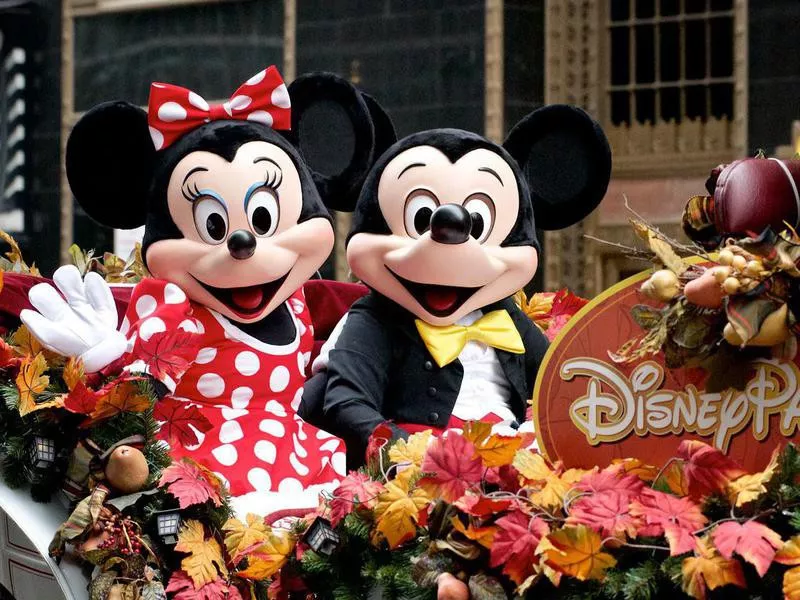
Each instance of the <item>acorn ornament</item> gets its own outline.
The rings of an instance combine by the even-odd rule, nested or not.
[[[469,589],[465,583],[449,573],[442,573],[437,580],[437,600],[469,600],[470,596]]]
[[[108,485],[118,492],[124,494],[131,494],[142,490],[147,483],[150,474],[146,458],[142,452],[133,446],[121,445],[115,448],[108,457],[104,472]]]
[[[649,298],[663,302],[667,302],[671,300],[680,293],[680,283],[676,274],[672,271],[668,269],[662,269],[655,272],[641,287],[641,291]]]

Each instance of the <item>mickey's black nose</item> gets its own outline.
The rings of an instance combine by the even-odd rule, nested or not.
[[[444,204],[436,209],[432,214],[430,222],[431,238],[437,242],[447,244],[458,244],[466,242],[469,239],[472,226],[472,221],[470,215],[462,206],[455,204]]]
[[[227,245],[230,253],[233,258],[241,260],[247,259],[253,255],[255,251],[257,242],[253,234],[248,230],[240,229],[233,232],[229,237],[227,241]]]

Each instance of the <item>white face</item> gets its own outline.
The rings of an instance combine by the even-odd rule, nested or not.
[[[260,320],[283,302],[321,266],[333,248],[333,231],[328,219],[314,218],[298,223],[303,204],[300,175],[291,157],[276,145],[261,140],[242,144],[231,163],[218,155],[203,151],[193,152],[182,159],[172,172],[167,192],[170,215],[184,238],[157,241],[147,251],[148,266],[154,276],[176,283],[194,300],[238,322],[254,322]],[[236,258],[229,242],[233,234],[248,241],[249,256]]]
[[[435,325],[452,324],[467,313],[511,295],[530,281],[538,265],[537,250],[530,246],[502,247],[502,243],[514,228],[519,210],[520,196],[515,174],[503,157],[487,149],[475,149],[453,163],[439,150],[430,146],[417,146],[401,152],[386,165],[378,185],[378,202],[391,235],[359,233],[350,238],[347,250],[348,261],[353,272],[365,283],[409,310],[423,320]],[[458,243],[436,241],[430,230],[431,216],[436,209],[447,204],[457,205],[469,214],[469,230]]]

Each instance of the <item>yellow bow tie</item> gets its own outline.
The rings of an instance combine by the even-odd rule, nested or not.
[[[417,329],[427,348],[439,367],[443,367],[456,359],[468,341],[472,340],[480,342],[497,349],[519,354],[524,353],[525,349],[520,335],[507,311],[503,310],[496,310],[485,315],[473,324],[469,326],[454,325],[446,326],[434,326],[420,320],[415,321]]]

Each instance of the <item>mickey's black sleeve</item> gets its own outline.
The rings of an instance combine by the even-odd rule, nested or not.
[[[330,352],[327,370],[328,379],[324,403],[325,420],[332,432],[346,441],[349,456],[363,452],[370,436],[376,427],[387,420],[383,415],[384,399],[392,356],[392,346],[388,330],[373,311],[356,303],[348,313],[343,329]],[[406,433],[392,425],[396,437],[407,437]]]

